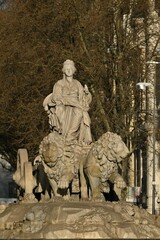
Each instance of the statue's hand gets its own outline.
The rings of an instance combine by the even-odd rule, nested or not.
[[[87,106],[86,106],[82,108],[83,111],[88,112],[89,111],[89,107]]]
[[[87,95],[89,92],[88,87],[85,83],[84,90],[84,91]]]
[[[47,104],[44,108],[45,111],[48,111],[48,106]]]

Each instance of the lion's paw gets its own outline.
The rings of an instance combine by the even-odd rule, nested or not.
[[[125,182],[121,176],[118,176],[115,181],[116,182],[114,182],[117,188],[124,189],[126,187],[126,183]]]
[[[64,176],[59,180],[58,184],[58,188],[63,189],[65,189],[69,187],[69,182],[65,176]]]

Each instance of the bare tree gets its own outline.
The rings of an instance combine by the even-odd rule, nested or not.
[[[12,0],[6,10],[0,12],[0,23],[1,45],[0,52],[1,56],[0,63],[0,92],[1,96],[0,101],[0,152],[4,153],[7,152],[9,157],[14,161],[18,148],[23,147],[27,148],[32,159],[35,156],[39,143],[49,130],[47,117],[43,111],[42,104],[44,97],[52,91],[53,84],[61,77],[61,64],[65,59],[70,58],[75,61],[77,69],[77,77],[83,84],[87,83],[93,95],[93,100],[90,111],[92,123],[92,133],[95,140],[103,133],[109,130],[120,134],[127,143],[130,144],[130,139],[134,140],[137,124],[134,120],[138,110],[134,97],[139,97],[135,87],[137,83],[144,74],[142,52],[141,44],[135,40],[135,35],[141,32],[144,26],[134,28],[134,15],[137,1],[115,0],[93,0],[81,1],[69,0],[65,2],[61,0],[31,1],[32,0],[24,1]],[[143,13],[146,13],[147,5],[141,9]],[[143,0],[140,5],[143,6]]]

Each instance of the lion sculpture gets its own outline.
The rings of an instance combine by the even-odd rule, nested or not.
[[[67,144],[61,135],[55,133],[57,132],[52,132],[46,136],[42,141],[39,147],[39,155],[35,158],[34,163],[36,167],[39,163],[43,165],[44,171],[46,174],[50,184],[52,191],[53,197],[57,197],[62,196],[68,198],[68,192],[74,192],[76,193],[80,191],[79,186],[79,165],[80,161],[85,159],[92,145],[87,146],[83,146],[76,144]],[[39,177],[37,190],[38,189],[44,190],[45,189],[38,185],[43,185],[43,180],[40,175]]]
[[[102,135],[99,140],[89,146],[67,145],[63,140],[60,135],[57,135],[53,132],[44,138],[40,145],[39,156],[35,159],[35,163],[40,160],[43,164],[44,170],[47,175],[54,196],[61,196],[63,191],[61,190],[67,190],[73,183],[76,178],[79,182],[78,184],[80,195],[82,199],[88,199],[88,189],[90,186],[92,198],[95,199],[100,197],[101,192],[108,192],[109,188],[108,181],[111,181],[115,185],[114,189],[120,199],[120,193],[122,189],[126,187],[126,185],[122,177],[118,172],[118,168],[121,167],[121,161],[127,156],[129,152],[121,137],[116,134],[109,132]],[[68,195],[68,192],[65,192],[65,195]],[[89,183],[87,186],[87,181]]]
[[[88,179],[91,190],[91,195],[92,199],[97,199],[101,198],[101,193],[108,193],[110,190],[109,182],[114,184],[114,190],[120,200],[121,200],[121,193],[122,189],[126,188],[126,184],[122,177],[118,172],[122,167],[121,164],[124,159],[129,155],[129,151],[125,144],[122,140],[120,136],[116,134],[111,132],[107,132],[100,137],[98,141],[95,142],[89,152],[87,157],[80,165],[81,187],[81,195],[82,199],[88,198],[88,193],[86,177]]]

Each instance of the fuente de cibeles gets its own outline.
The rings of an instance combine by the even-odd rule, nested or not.
[[[62,69],[63,76],[61,80],[57,81],[53,87],[53,91],[44,99],[43,104],[44,109],[48,116],[50,133],[40,142],[38,155],[36,155],[33,163],[29,161],[27,149],[19,149],[17,155],[17,168],[13,176],[13,178],[17,185],[18,199],[16,203],[0,205],[0,239],[60,239],[111,238],[131,238],[135,239],[144,238],[158,238],[160,235],[160,217],[149,214],[146,210],[126,201],[126,193],[127,185],[122,176],[122,165],[123,161],[130,157],[130,152],[120,136],[112,132],[105,132],[97,141],[93,141],[90,127],[91,123],[89,112],[90,104],[92,100],[92,96],[87,85],[82,86],[80,82],[73,77],[76,70],[75,63],[71,60],[67,59],[63,64]],[[106,197],[112,192],[116,195],[116,200],[109,201]]]

